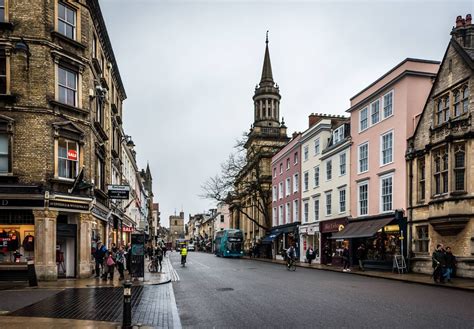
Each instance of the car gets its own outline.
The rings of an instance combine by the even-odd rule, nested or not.
[[[191,243],[187,245],[189,246],[187,247],[188,251],[195,251],[195,247],[194,244]]]

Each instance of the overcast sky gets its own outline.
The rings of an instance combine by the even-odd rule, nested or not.
[[[219,172],[219,165],[231,152],[236,139],[249,129],[253,119],[253,91],[260,78],[263,61],[266,30],[270,30],[270,52],[274,78],[279,85],[282,97],[281,112],[290,133],[307,129],[307,118],[310,113],[344,114],[349,105],[348,99],[407,57],[441,60],[447,45],[457,15],[474,14],[474,1],[345,1],[259,1],[99,0],[128,97],[124,104],[124,125],[126,133],[132,136],[135,143],[139,165],[144,169],[148,160],[152,172],[155,201],[160,203],[162,223],[168,227],[168,217],[176,211],[184,210],[186,216],[214,207],[212,201],[200,199],[202,183],[209,177]]]

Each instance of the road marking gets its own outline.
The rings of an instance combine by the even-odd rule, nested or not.
[[[168,267],[169,273],[170,278],[172,282],[176,282],[180,281],[180,278],[178,274],[174,268],[169,258],[166,258],[166,262]]]
[[[210,269],[211,267],[204,264],[195,260],[194,258],[193,260],[190,264],[196,263],[205,268]]]
[[[173,328],[178,329],[182,328],[175,298],[173,287],[172,285],[168,285],[169,289],[170,298],[172,315],[173,321]]]

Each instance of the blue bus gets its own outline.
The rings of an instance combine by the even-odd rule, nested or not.
[[[214,252],[216,256],[229,257],[239,257],[243,256],[243,250],[242,246],[243,242],[243,231],[236,229],[225,229],[217,232],[215,237],[214,246],[215,249]]]

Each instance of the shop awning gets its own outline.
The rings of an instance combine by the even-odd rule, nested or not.
[[[265,244],[270,244],[284,232],[276,232],[278,233],[273,233],[264,237],[262,240],[262,243]]]
[[[343,230],[333,234],[330,239],[345,239],[358,238],[371,237],[375,235],[377,231],[387,225],[395,219],[392,217],[388,218],[355,222],[351,222],[345,226]]]

